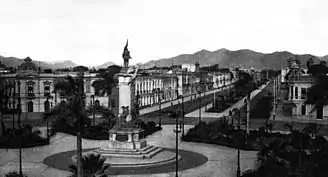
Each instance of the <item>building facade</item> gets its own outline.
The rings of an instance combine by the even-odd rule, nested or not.
[[[68,75],[74,77],[78,77],[78,72],[45,72],[45,70],[42,70],[35,65],[29,57],[27,57],[22,65],[20,65],[15,73],[5,73],[0,75],[0,76],[4,81],[2,84],[3,88],[8,88],[5,91],[5,95],[9,98],[3,101],[4,105],[2,106],[10,112],[15,111],[17,112],[19,107],[23,114],[26,113],[26,117],[33,115],[35,116],[39,114],[32,114],[35,113],[41,113],[46,112],[59,103],[66,100],[65,95],[56,92],[54,88],[55,84],[58,80],[64,79]],[[83,77],[84,79],[84,90],[86,98],[86,102],[87,106],[94,103],[106,106],[108,105],[108,97],[102,97],[94,96],[94,89],[92,86],[93,81],[98,79],[96,73],[85,72]]]
[[[139,106],[143,107],[155,104],[157,104],[160,102],[165,102],[177,99],[178,95],[178,80],[177,76],[170,74],[163,74],[159,75],[150,75],[138,76],[134,82],[135,96],[138,97],[138,102]]]
[[[318,109],[314,111],[312,111],[314,106],[310,105],[305,105],[305,101],[307,97],[307,90],[315,83],[315,79],[304,71],[294,59],[294,61],[288,70],[289,72],[285,75],[284,80],[287,84],[288,90],[288,94],[287,103],[291,104],[292,108],[292,117],[294,117],[300,119],[317,119],[321,120],[324,119],[328,119],[328,106],[324,106],[323,109]]]

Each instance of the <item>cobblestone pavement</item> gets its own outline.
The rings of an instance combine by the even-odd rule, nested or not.
[[[179,176],[194,177],[232,177],[236,175],[235,171],[237,162],[237,150],[225,147],[200,143],[180,142],[179,140],[179,148],[181,149],[198,152],[208,157],[209,161],[205,164],[199,167],[180,172]],[[51,139],[51,144],[46,146],[23,149],[22,153],[23,165],[23,170],[31,177],[65,177],[71,173],[51,168],[43,164],[43,160],[48,156],[60,152],[75,150],[76,148],[76,137],[59,133]],[[175,134],[173,133],[174,125],[164,125],[162,131],[157,132],[147,137],[147,143],[153,145],[170,148],[175,148]],[[0,149],[0,176],[10,171],[18,169],[18,150],[12,150]],[[256,157],[256,152],[252,151],[241,151],[241,166],[243,170],[253,168]],[[100,147],[101,144],[106,143],[106,141],[90,140],[83,140],[83,149]],[[174,173],[166,173],[164,174],[142,175],[135,175],[136,177],[147,176],[161,177],[168,176],[174,176]],[[185,127],[186,131],[193,126],[189,125]]]

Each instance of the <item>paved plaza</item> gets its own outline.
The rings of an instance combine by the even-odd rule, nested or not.
[[[231,177],[235,176],[237,161],[237,150],[221,146],[198,143],[184,142],[179,142],[179,149],[196,152],[202,154],[208,158],[208,162],[203,165],[180,172],[180,176],[193,177]],[[54,154],[61,152],[71,151],[76,149],[76,137],[69,135],[59,133],[51,139],[51,144],[46,146],[23,149],[22,155],[23,163],[23,168],[29,176],[38,177],[67,177],[71,172],[56,169],[46,166],[43,162],[45,158]],[[175,135],[173,131],[175,125],[165,125],[162,130],[151,135],[146,138],[148,143],[154,145],[166,148],[175,148]],[[2,149],[0,151],[1,160],[0,158],[0,170],[2,174],[14,170],[18,170],[18,150]],[[253,168],[256,160],[256,151],[241,151],[241,166],[243,170]],[[94,148],[98,148],[101,144],[106,143],[106,141],[92,140],[83,140],[83,149]],[[137,177],[152,176],[156,177],[174,176],[174,172],[169,173],[133,175]],[[186,130],[194,126],[189,125],[185,126]],[[124,175],[128,177],[132,175]]]

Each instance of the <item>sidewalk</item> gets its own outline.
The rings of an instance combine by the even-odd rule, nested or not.
[[[140,115],[142,115],[159,110],[159,104],[156,104],[156,105],[142,109],[139,111]],[[162,109],[175,105],[179,104],[181,101],[181,99],[177,99],[172,101],[164,103],[161,104],[161,109]],[[204,97],[204,93],[206,95],[213,94],[215,92],[226,90],[232,88],[232,85],[230,85],[223,89],[224,88],[219,88],[217,89],[204,92],[201,93],[201,96]],[[184,97],[184,102],[187,102],[191,100],[191,97],[195,97],[194,93],[193,95],[188,96]]]
[[[207,109],[213,107],[213,103],[208,104],[208,105],[201,108],[201,118],[204,119],[209,118],[207,119],[219,118],[224,116],[228,116],[229,115],[229,111],[235,108],[240,109],[243,105],[244,107],[244,99],[247,97],[244,97],[244,98],[240,100],[236,103],[222,112],[221,113],[217,113],[207,112],[205,110],[206,107]],[[271,83],[269,82],[264,85],[263,85],[258,89],[253,91],[251,94],[250,98],[251,100],[257,95],[265,88]],[[185,115],[185,117],[192,118],[199,118],[199,109],[196,110],[190,113]]]

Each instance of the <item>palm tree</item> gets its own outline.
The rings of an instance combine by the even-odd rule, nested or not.
[[[77,162],[78,176],[81,177],[83,176],[82,166],[81,162],[82,158],[82,141],[81,134],[82,130],[85,125],[90,123],[90,121],[85,110],[84,105],[83,79],[83,73],[78,78],[74,78],[68,75],[64,80],[60,80],[55,83],[55,90],[60,92],[64,94],[67,98],[67,102],[62,102],[54,107],[53,109],[48,112],[44,113],[44,117],[45,119],[53,117],[57,117],[57,119],[66,119],[68,124],[76,129],[77,133]]]
[[[107,177],[107,174],[106,176],[105,172],[110,166],[111,165],[105,164],[105,158],[101,158],[101,156],[100,155],[90,154],[82,157],[82,164],[84,175],[83,177]],[[78,172],[77,167],[76,165],[70,165],[69,167],[71,172],[74,174],[69,177],[77,177]]]
[[[94,81],[92,84],[95,90],[95,95],[102,96],[107,95],[108,97],[108,105],[110,109],[111,110],[112,110],[111,99],[110,95],[111,97],[112,88],[118,83],[117,78],[114,77],[116,73],[119,73],[122,68],[121,67],[116,65],[112,65],[107,68],[107,70],[104,70],[100,71],[99,75],[98,75],[101,79]]]

